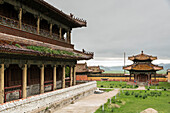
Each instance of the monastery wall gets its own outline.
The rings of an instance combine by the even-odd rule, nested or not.
[[[88,81],[99,81],[103,80],[114,81],[129,81],[129,77],[88,77]],[[161,77],[158,78],[157,76],[156,80],[162,82],[167,82],[167,78],[162,78],[164,77],[160,78]],[[131,80],[134,80],[134,77],[131,77]],[[169,80],[170,82],[170,78],[169,76]],[[151,79],[154,80],[154,78]]]
[[[53,91],[46,93],[33,96],[22,99],[17,100],[5,103],[0,105],[0,112],[3,113],[31,113],[47,113],[52,112],[62,107],[71,103],[73,103],[77,100],[83,97],[85,97],[89,95],[94,93],[94,89],[95,91],[97,87],[96,81],[91,81],[93,82],[90,82],[74,86],[67,88],[54,91]]]
[[[167,74],[168,72],[167,78],[168,76],[168,81],[170,84],[170,70],[168,70],[168,71]]]
[[[33,85],[27,86],[27,96],[31,96],[35,95],[40,94],[40,85],[39,84],[35,84]],[[19,92],[14,92],[12,93],[8,93],[6,96],[6,100],[8,101],[17,100],[19,97]],[[61,88],[61,82],[62,84],[61,79],[60,81],[56,81],[56,88],[59,89]],[[47,86],[44,88],[45,92],[53,90],[52,89],[52,87],[51,86]]]

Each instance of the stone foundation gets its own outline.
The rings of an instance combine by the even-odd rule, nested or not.
[[[35,95],[40,94],[40,88],[39,84],[35,84],[33,85],[27,86],[27,95],[28,97],[31,96]],[[19,99],[19,92],[12,92],[14,93],[7,94],[6,98],[8,103],[9,100],[10,101]],[[61,89],[61,81],[56,81],[56,87],[57,89]],[[51,91],[51,86],[47,86],[44,88],[45,92],[47,92]]]
[[[74,86],[67,88],[54,91],[49,92],[42,94],[29,97],[22,99],[17,100],[5,103],[0,105],[0,112],[5,113],[10,113],[15,112],[22,113],[20,112],[28,113],[32,112],[33,113],[47,113],[55,111],[58,109],[71,103],[73,103],[77,100],[83,97],[85,97],[89,95],[94,93],[94,90],[96,90],[97,86],[95,81],[87,83],[86,83]]]

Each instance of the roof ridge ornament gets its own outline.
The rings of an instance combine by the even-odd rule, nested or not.
[[[142,49],[141,54],[143,54],[143,50]]]

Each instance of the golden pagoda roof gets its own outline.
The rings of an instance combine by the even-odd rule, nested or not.
[[[141,71],[152,71],[150,70],[158,71],[163,69],[163,67],[161,66],[155,65],[151,63],[136,63],[131,65],[125,66],[123,68],[124,70],[128,70],[128,71],[132,70]]]
[[[134,56],[128,57],[128,59],[133,61],[136,60],[156,60],[157,58],[157,57],[149,55],[144,54],[142,50],[141,52],[142,53]]]

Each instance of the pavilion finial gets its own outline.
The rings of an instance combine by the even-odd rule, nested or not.
[[[143,50],[142,49],[141,54],[143,54]]]

